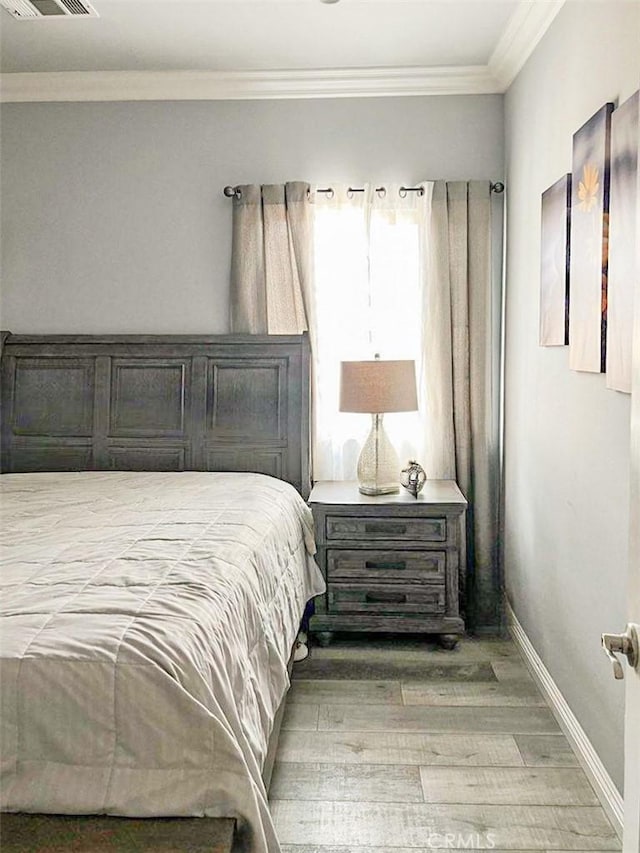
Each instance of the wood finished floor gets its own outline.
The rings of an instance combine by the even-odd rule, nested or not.
[[[313,648],[309,658],[295,666],[270,792],[271,808],[284,853],[425,853],[436,848],[507,851],[570,851],[575,852],[620,850],[620,842],[566,740],[511,641],[466,639],[451,653],[417,639],[354,637],[335,641],[328,649]]]

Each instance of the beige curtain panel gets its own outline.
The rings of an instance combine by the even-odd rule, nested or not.
[[[365,223],[370,227],[374,204],[382,205],[396,223],[413,216],[420,229],[420,283],[422,303],[421,398],[423,402],[424,466],[430,478],[456,479],[469,502],[467,521],[467,570],[460,579],[465,590],[468,625],[494,627],[500,623],[501,600],[497,550],[499,485],[498,386],[497,336],[492,265],[491,191],[489,182],[427,182],[422,193],[403,198],[394,190],[380,200],[366,193],[340,204],[348,217],[355,206],[366,206]],[[321,336],[329,331],[316,329],[313,292],[313,223],[308,183],[298,182],[275,186],[242,186],[233,201],[233,246],[231,284],[231,330],[240,333],[296,334],[309,330],[313,357],[312,385],[314,408],[323,384],[317,380],[323,375]],[[314,471],[325,471],[327,454],[335,448],[322,433],[316,441],[314,416]],[[370,239],[362,240],[367,261]],[[337,199],[323,201],[324,207],[338,204]],[[345,291],[342,304],[350,305]]]
[[[308,183],[292,182],[282,185],[242,185],[233,200],[233,216],[230,311],[232,332],[258,334],[299,334],[309,329],[312,306],[310,297],[313,241]]]
[[[428,430],[426,469],[431,477],[455,478],[469,501],[467,524],[468,567],[466,597],[471,625],[495,626],[500,622],[500,580],[498,570],[499,444],[495,389],[497,385],[493,301],[491,205],[491,190],[489,182],[434,182],[430,220],[425,235],[424,258],[424,375]]]

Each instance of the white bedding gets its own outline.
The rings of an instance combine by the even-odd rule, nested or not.
[[[2,610],[2,699],[1,788],[2,810],[78,814],[238,816],[245,849],[263,853],[279,850],[260,774],[274,717],[288,686],[286,664],[306,601],[323,590],[323,580],[311,555],[314,551],[310,510],[292,487],[279,480],[252,474],[94,472],[3,475],[0,479],[3,530],[1,560]]]

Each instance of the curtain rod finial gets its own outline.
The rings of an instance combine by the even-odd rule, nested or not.
[[[226,197],[231,198],[237,195],[237,191],[235,187],[229,186],[225,186],[223,192]]]

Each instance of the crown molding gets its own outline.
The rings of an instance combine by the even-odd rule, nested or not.
[[[507,90],[542,38],[564,4],[566,0],[522,0],[507,23],[507,25],[490,58],[487,69],[497,82],[502,92]]]
[[[520,0],[486,66],[396,67],[262,71],[116,71],[0,73],[0,102],[65,102],[281,99],[487,94],[502,93],[508,88],[564,4],[565,0]]]
[[[15,102],[186,100],[270,99],[441,95],[495,93],[500,90],[497,83],[485,65],[462,67],[367,68],[296,71],[233,72],[213,71],[172,71],[152,72],[142,71],[11,73],[0,74],[0,102]]]

